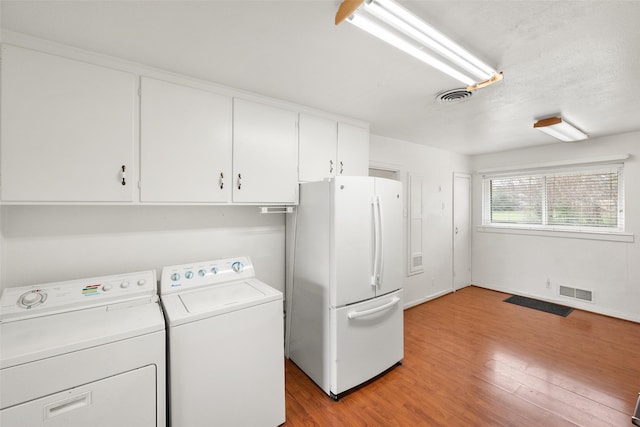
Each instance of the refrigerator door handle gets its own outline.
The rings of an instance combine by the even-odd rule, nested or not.
[[[384,242],[383,238],[384,232],[383,225],[384,223],[382,213],[382,204],[380,196],[377,196],[377,202],[379,229],[379,239],[378,239],[380,250],[379,248],[378,270],[377,283],[380,287],[382,285],[382,281],[384,266]]]
[[[374,251],[373,262],[373,272],[370,283],[372,287],[375,287],[377,283],[379,273],[378,268],[378,263],[380,247],[379,236],[379,211],[377,208],[377,196],[374,196],[371,201],[374,227],[373,246]]]
[[[377,307],[371,309],[360,311],[353,311],[348,313],[348,319],[354,319],[370,315],[383,311],[391,307],[396,305],[401,299],[397,297],[393,297],[389,302]]]

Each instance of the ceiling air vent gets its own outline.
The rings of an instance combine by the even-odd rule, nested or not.
[[[458,103],[463,101],[471,97],[473,93],[464,88],[454,89],[443,92],[437,95],[436,99],[440,102],[447,104],[454,103]]]

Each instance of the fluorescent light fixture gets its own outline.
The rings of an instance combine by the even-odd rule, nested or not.
[[[588,135],[562,119],[561,117],[552,117],[550,118],[542,119],[534,123],[533,127],[564,142],[573,142],[583,140],[588,138]]]
[[[393,0],[344,0],[336,16],[336,25],[345,20],[350,23],[407,53],[467,85],[467,90],[472,91],[489,85],[502,79],[503,75],[487,65],[469,52],[442,34]]]

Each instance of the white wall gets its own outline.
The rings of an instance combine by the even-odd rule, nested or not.
[[[394,139],[372,135],[370,145],[370,164],[375,165],[388,165],[391,169],[396,168],[401,171],[401,177],[405,187],[405,200],[406,197],[407,173],[414,173],[423,176],[423,273],[405,278],[405,305],[409,306],[417,304],[450,292],[453,285],[452,233],[453,172],[470,173],[470,160],[468,156]],[[407,257],[406,241],[403,259]],[[405,211],[405,231],[407,217]],[[405,261],[404,269],[406,273],[407,266]]]
[[[625,162],[624,176],[626,201],[625,211],[626,232],[635,235],[634,243],[531,235],[503,234],[479,231],[477,227],[481,225],[482,178],[476,173],[473,178],[473,194],[472,275],[473,283],[484,287],[516,294],[531,296],[587,310],[632,320],[640,321],[640,229],[640,132],[589,140],[578,143],[560,143],[538,147],[477,156],[472,157],[474,170],[505,167],[631,153],[631,158]],[[557,295],[559,284],[593,291],[594,303],[583,302]],[[549,278],[551,282],[551,288],[547,290],[546,283]]]
[[[254,263],[257,277],[284,292],[284,214],[259,214],[256,206],[55,206],[2,206],[1,287],[10,287],[143,270],[156,269],[158,277],[163,266],[209,260],[228,256],[249,255]]]

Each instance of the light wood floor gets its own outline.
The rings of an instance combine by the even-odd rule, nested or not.
[[[630,420],[640,389],[640,324],[625,321],[576,310],[566,318],[502,302],[508,295],[475,287],[469,287],[405,311],[405,357],[402,365],[336,402],[327,396],[291,362],[286,363],[286,391],[287,427],[298,426],[510,426],[527,427],[594,426],[633,427]]]

